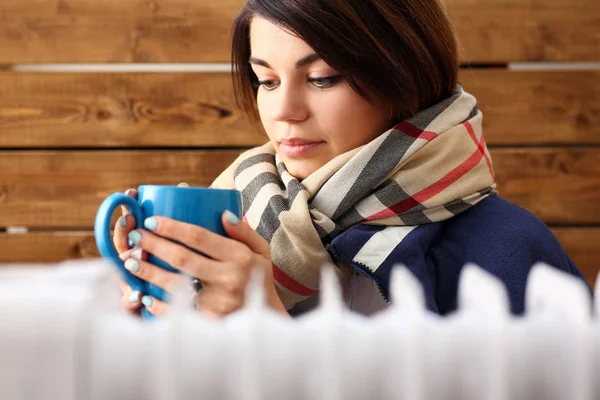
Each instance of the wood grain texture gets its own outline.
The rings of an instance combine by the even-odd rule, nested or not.
[[[465,89],[476,97],[484,116],[484,131],[489,145],[573,145],[600,144],[600,71],[522,71],[465,69],[461,71],[459,78]]]
[[[179,17],[204,15],[232,17],[239,11],[246,0],[129,0],[125,1],[121,0],[3,0],[0,6],[0,12],[15,16],[29,16],[34,15],[47,17],[64,16],[96,16],[101,15],[113,17],[129,14],[144,17],[166,16],[173,17]]]
[[[0,73],[0,147],[103,147],[132,146],[136,147],[155,146],[165,147],[212,146],[222,147],[233,146],[250,146],[267,141],[261,129],[250,125],[245,115],[235,106],[229,74],[160,74],[33,73]]]
[[[460,43],[461,59],[467,62],[497,63],[510,62],[571,62],[600,61],[600,4],[595,0],[552,0],[548,1],[532,0],[445,0],[447,10],[454,25]]]
[[[260,127],[249,123],[245,115],[236,107],[229,74],[183,74],[161,73],[126,74],[112,73],[7,73],[0,73],[0,148],[121,147],[246,147],[265,143],[266,136]],[[466,90],[475,94],[484,113],[484,127],[488,144],[493,145],[600,144],[600,71],[524,72],[500,70],[462,70],[460,79]]]
[[[0,151],[0,223],[4,226],[82,228],[91,227],[99,204],[109,194],[142,184],[176,184],[182,181],[195,185],[207,185],[237,157],[239,151],[104,151],[38,152]],[[508,199],[530,210],[549,224],[600,224],[600,149],[494,149],[492,153],[500,193]]]
[[[0,9],[0,63],[151,62],[225,62],[229,60],[229,41],[232,21],[242,5],[244,0],[126,0],[3,0]],[[600,7],[596,0],[555,0],[544,2],[537,0],[444,0],[454,24],[463,49],[461,53],[464,62],[553,61],[600,61]]]
[[[584,228],[573,228],[566,227],[562,228],[552,228],[553,232],[567,252],[567,253],[585,277],[589,284],[593,287],[595,286],[597,277],[600,270],[600,246],[597,245],[600,243],[600,228],[596,227]]]
[[[64,261],[68,259],[89,258],[99,257],[92,231],[75,231],[73,232],[36,232],[20,235],[0,234],[0,263],[34,262],[49,263]],[[600,269],[600,246],[596,246],[600,241],[600,228],[578,228],[567,227],[552,229],[570,257],[585,276],[590,285],[594,286],[596,278]]]
[[[158,184],[175,185],[181,182],[187,182],[192,185],[207,185],[238,156],[239,151],[174,151],[168,152],[160,151],[36,152],[20,152],[9,151],[0,153],[0,220],[4,226],[53,227],[91,227],[98,207],[103,199],[110,194],[143,184]]]
[[[532,212],[550,225],[587,224],[600,224],[600,149],[594,148],[552,149],[518,148],[516,149],[495,149],[491,151],[499,190],[502,196]]]
[[[244,0],[195,1],[191,0],[129,0],[125,1],[109,0],[32,0],[23,2],[10,0],[0,5],[0,46],[3,50],[0,54],[0,64],[26,63],[97,63],[166,62],[227,62],[230,58],[230,31],[234,19]]]
[[[100,256],[95,243],[93,232],[87,231],[73,232],[36,232],[25,234],[10,234],[0,233],[0,263],[15,263],[28,262],[51,263],[58,262],[70,259],[89,258],[99,257]]]

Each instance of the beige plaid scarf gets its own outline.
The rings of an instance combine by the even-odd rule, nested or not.
[[[302,181],[289,174],[279,156],[270,143],[243,153],[232,165],[217,178],[211,187],[220,188],[234,188],[241,191],[244,217],[251,227],[270,243],[274,277],[279,295],[288,310],[298,302],[309,297],[318,290],[321,266],[333,262],[324,246],[340,233],[358,224],[373,224],[393,226],[414,225],[443,221],[469,208],[496,191],[491,159],[482,133],[482,113],[478,110],[476,99],[458,86],[453,96],[399,124],[367,144],[338,156]]]

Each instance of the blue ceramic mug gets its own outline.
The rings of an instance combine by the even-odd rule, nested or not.
[[[111,232],[111,222],[113,213],[121,206],[125,206],[135,218],[137,228],[143,228],[144,219],[154,216],[162,216],[191,224],[197,225],[221,235],[226,235],[221,220],[221,216],[225,210],[229,210],[240,218],[242,210],[240,193],[236,190],[149,185],[139,186],[137,200],[123,193],[115,193],[106,198],[98,209],[95,221],[95,238],[100,254],[116,266],[123,279],[134,291],[138,291],[145,295],[149,295],[163,301],[167,300],[164,290],[131,274],[126,268],[113,244]],[[148,262],[170,271],[177,272],[179,271],[158,258],[149,253]],[[146,318],[151,317],[150,313],[142,307],[142,316]]]

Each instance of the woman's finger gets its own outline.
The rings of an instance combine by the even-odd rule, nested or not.
[[[160,288],[169,292],[174,290],[184,277],[180,274],[168,271],[146,261],[134,258],[129,258],[125,260],[125,267],[131,274]]]
[[[135,199],[137,199],[138,193],[136,189],[135,189],[132,188],[125,191],[125,194]],[[125,206],[121,206],[122,215],[126,215],[129,214],[129,210]]]
[[[192,251],[184,246],[178,244],[159,236],[145,230],[135,230],[130,233],[129,237],[136,246],[162,260],[171,266],[190,276],[195,277],[204,282],[212,282],[218,279],[222,275],[222,271],[219,269],[220,265],[218,261],[212,260],[197,253]],[[231,239],[221,238],[227,241]]]
[[[124,282],[119,280],[119,285],[123,294],[122,299],[122,304],[127,310],[134,311],[140,308],[142,295],[139,291],[132,291],[130,287]]]
[[[139,292],[132,292],[131,288],[126,283],[119,279],[119,285],[121,290],[123,294],[123,302],[124,306],[128,309],[136,309],[140,307],[141,293]],[[128,259],[143,260],[147,260],[147,253],[143,252],[143,250],[139,248],[134,248],[120,254],[119,256],[124,262]]]
[[[139,230],[139,232],[143,232],[155,234],[161,237],[171,239],[199,252],[215,260],[224,261],[230,261],[234,259],[233,255],[238,254],[248,249],[245,245],[237,241],[218,234],[196,225],[174,220],[166,217],[155,216],[148,218],[144,221],[144,227],[150,232]],[[162,259],[161,255],[157,254],[151,249],[141,246],[148,252]],[[177,250],[174,248],[168,250],[171,252]]]
[[[143,296],[141,300],[142,303],[148,311],[152,314],[156,316],[161,316],[165,314],[168,310],[168,304],[150,296]]]
[[[130,249],[128,239],[128,235],[131,230],[135,229],[135,218],[131,215],[123,215],[118,219],[114,230],[113,237],[113,242],[118,253],[123,253]]]
[[[130,248],[127,236],[130,231],[134,229],[136,224],[135,217],[131,215],[125,206],[121,206],[122,216],[118,219],[114,230],[113,237],[113,242],[118,253],[122,253],[126,251]],[[128,189],[125,193],[133,198],[137,198],[137,191],[134,189]]]
[[[253,252],[261,255],[270,260],[270,249],[266,240],[250,227],[247,223],[240,220],[235,214],[230,211],[225,211],[222,216],[222,222],[225,229],[230,238],[245,244]]]
[[[142,294],[138,291],[132,291],[131,287],[123,281],[119,279],[118,283],[122,293],[123,293],[122,300],[122,304],[125,309],[132,311],[138,310],[141,306],[141,300]],[[124,261],[131,258],[140,260],[148,255],[143,253],[142,249],[137,248],[135,249],[131,249],[119,255],[122,260]]]
[[[122,299],[122,304],[124,308],[130,311],[134,311],[138,310],[141,306],[142,305],[141,300],[142,296],[140,292],[132,292],[129,294],[123,294]]]
[[[127,251],[131,248],[128,236],[131,231],[136,228],[136,223],[134,215],[127,214],[120,217],[118,220],[114,230],[113,237],[113,242],[118,253],[123,253]]]
[[[148,254],[145,252],[140,248],[133,248],[119,254],[120,259],[124,261],[128,259],[129,258],[133,258],[139,260],[146,260]]]

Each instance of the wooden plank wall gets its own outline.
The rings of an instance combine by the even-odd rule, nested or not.
[[[108,194],[144,183],[206,185],[243,149],[265,142],[265,134],[251,125],[234,105],[228,73],[182,73],[40,72],[36,64],[71,63],[227,63],[229,59],[229,28],[243,0],[2,0],[0,7],[0,233],[0,262],[49,261],[98,256],[91,233],[96,207]],[[552,63],[600,62],[600,2],[593,0],[446,0],[445,4],[459,35],[463,68],[459,76],[466,89],[477,97],[485,116],[484,126],[502,195],[535,213],[550,226],[565,248],[593,285],[600,265],[600,147],[600,68],[544,70],[516,70],[506,67],[515,62]],[[11,227],[28,227],[27,233],[11,234]]]

